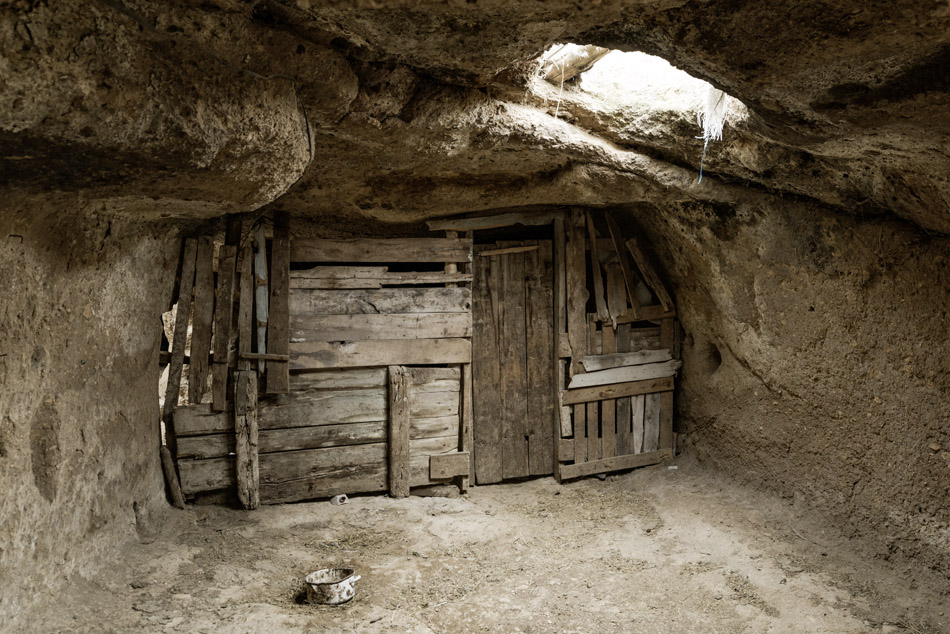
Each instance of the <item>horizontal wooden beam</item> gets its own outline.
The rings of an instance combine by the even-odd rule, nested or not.
[[[291,249],[291,262],[470,262],[472,255],[472,241],[467,239],[437,238],[353,239],[293,239]]]
[[[660,349],[658,350],[641,350],[636,352],[612,353],[584,357],[582,363],[587,372],[593,372],[601,370],[669,361],[673,357],[670,349]]]
[[[344,289],[378,289],[388,286],[398,286],[432,284],[467,283],[472,281],[472,275],[468,273],[447,273],[443,271],[387,271],[388,267],[360,267],[320,266],[309,269],[291,271],[290,288],[295,289],[323,289],[327,290]],[[359,271],[345,271],[341,269],[357,269],[364,269]]]
[[[291,343],[290,348],[291,357],[290,366],[291,370],[356,367],[370,367],[392,365],[433,365],[470,363],[472,355],[471,341],[466,338],[439,338],[437,339],[399,339],[346,342],[321,342]]]
[[[359,492],[385,489],[387,442],[262,454],[259,458],[260,468],[261,502],[271,503],[334,495],[336,492]],[[183,493],[187,495],[233,487],[236,483],[234,456],[202,460],[183,459],[178,461]],[[431,438],[410,441],[410,486],[419,486],[431,483],[429,460],[431,455],[457,451],[458,436],[449,437]],[[336,487],[343,487],[343,491],[336,491]]]
[[[304,342],[325,342],[418,339],[423,340],[449,338],[467,338],[472,336],[472,317],[470,312],[451,313],[360,314],[340,315],[296,315],[290,320],[290,340],[298,345]]]
[[[561,405],[568,405],[637,395],[671,391],[675,388],[673,376],[655,379],[617,384],[568,390],[561,393]]]
[[[539,245],[533,245],[531,246],[523,246],[494,249],[480,251],[478,256],[483,257],[531,252],[539,249]]]
[[[549,211],[545,212],[517,212],[500,214],[488,216],[451,218],[427,221],[429,231],[441,231],[445,230],[458,231],[480,230],[505,227],[514,225],[535,226],[549,224],[557,217],[563,217],[563,211]]]
[[[328,290],[316,289],[295,289],[290,298],[290,315],[295,316],[362,314],[443,313],[470,312],[472,308],[472,298],[471,289],[462,287],[434,287],[432,288],[396,288]]]
[[[245,353],[240,353],[239,358],[243,360],[253,361],[254,360],[282,362],[289,361],[289,355],[283,354],[263,353],[243,352]]]
[[[682,364],[679,360],[670,360],[665,362],[617,367],[599,371],[577,374],[571,379],[568,389],[574,389],[635,381],[640,381],[664,377],[673,376]]]
[[[563,479],[571,479],[595,474],[627,469],[657,464],[664,460],[672,458],[672,449],[663,449],[652,452],[619,456],[593,461],[560,466],[560,474]]]

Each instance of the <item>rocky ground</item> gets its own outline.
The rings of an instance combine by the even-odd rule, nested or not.
[[[734,484],[732,480],[684,459],[601,480],[594,478],[559,485],[551,478],[472,489],[466,497],[393,499],[383,496],[356,497],[343,507],[320,502],[268,507],[252,514],[213,506],[170,512],[160,532],[128,546],[118,563],[96,579],[73,579],[34,614],[13,626],[19,632],[557,632],[834,633],[896,632],[933,633],[950,631],[950,595],[927,571],[897,566],[871,558],[860,541],[848,541],[837,529],[791,503]],[[355,600],[339,608],[302,604],[303,578],[312,569],[339,565],[352,566],[362,575]]]

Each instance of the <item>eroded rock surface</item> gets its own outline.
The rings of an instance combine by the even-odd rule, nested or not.
[[[950,215],[950,91],[946,71],[950,39],[950,10],[944,2],[795,2],[776,7],[758,2],[661,0],[545,3],[504,0],[211,1],[199,4],[128,0],[76,3],[19,1],[0,6],[0,261],[6,274],[0,333],[0,442],[2,611],[11,612],[56,579],[87,566],[114,536],[128,535],[161,504],[154,358],[174,275],[177,231],[155,221],[172,217],[179,226],[236,212],[263,212],[279,207],[338,233],[477,210],[536,205],[614,206],[646,231],[672,285],[687,335],[678,421],[693,451],[730,472],[821,507],[858,533],[879,535],[882,556],[911,556],[947,575],[950,568],[947,304]],[[749,109],[706,154],[704,182],[697,184],[702,145],[691,114],[658,107],[632,110],[590,100],[575,85],[536,87],[533,59],[559,40],[652,53],[728,92]]]

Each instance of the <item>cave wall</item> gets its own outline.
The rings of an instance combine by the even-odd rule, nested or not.
[[[672,283],[686,337],[677,416],[689,450],[731,475],[817,507],[845,525],[850,534],[875,539],[883,557],[899,552],[950,576],[950,378],[946,356],[947,325],[950,321],[950,237],[926,233],[909,223],[880,219],[866,220],[776,199],[773,205],[660,204],[626,209],[650,236]]]
[[[0,626],[53,587],[78,584],[113,558],[115,544],[151,535],[166,504],[159,460],[158,355],[161,334],[160,316],[174,281],[179,246],[160,231],[90,213],[78,213],[74,201],[51,203],[50,215],[37,214],[38,201],[8,201],[0,221],[0,270],[4,270],[0,328],[0,542]]]

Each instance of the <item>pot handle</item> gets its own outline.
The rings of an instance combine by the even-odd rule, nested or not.
[[[359,574],[351,579],[351,583],[354,584],[362,578]]]

